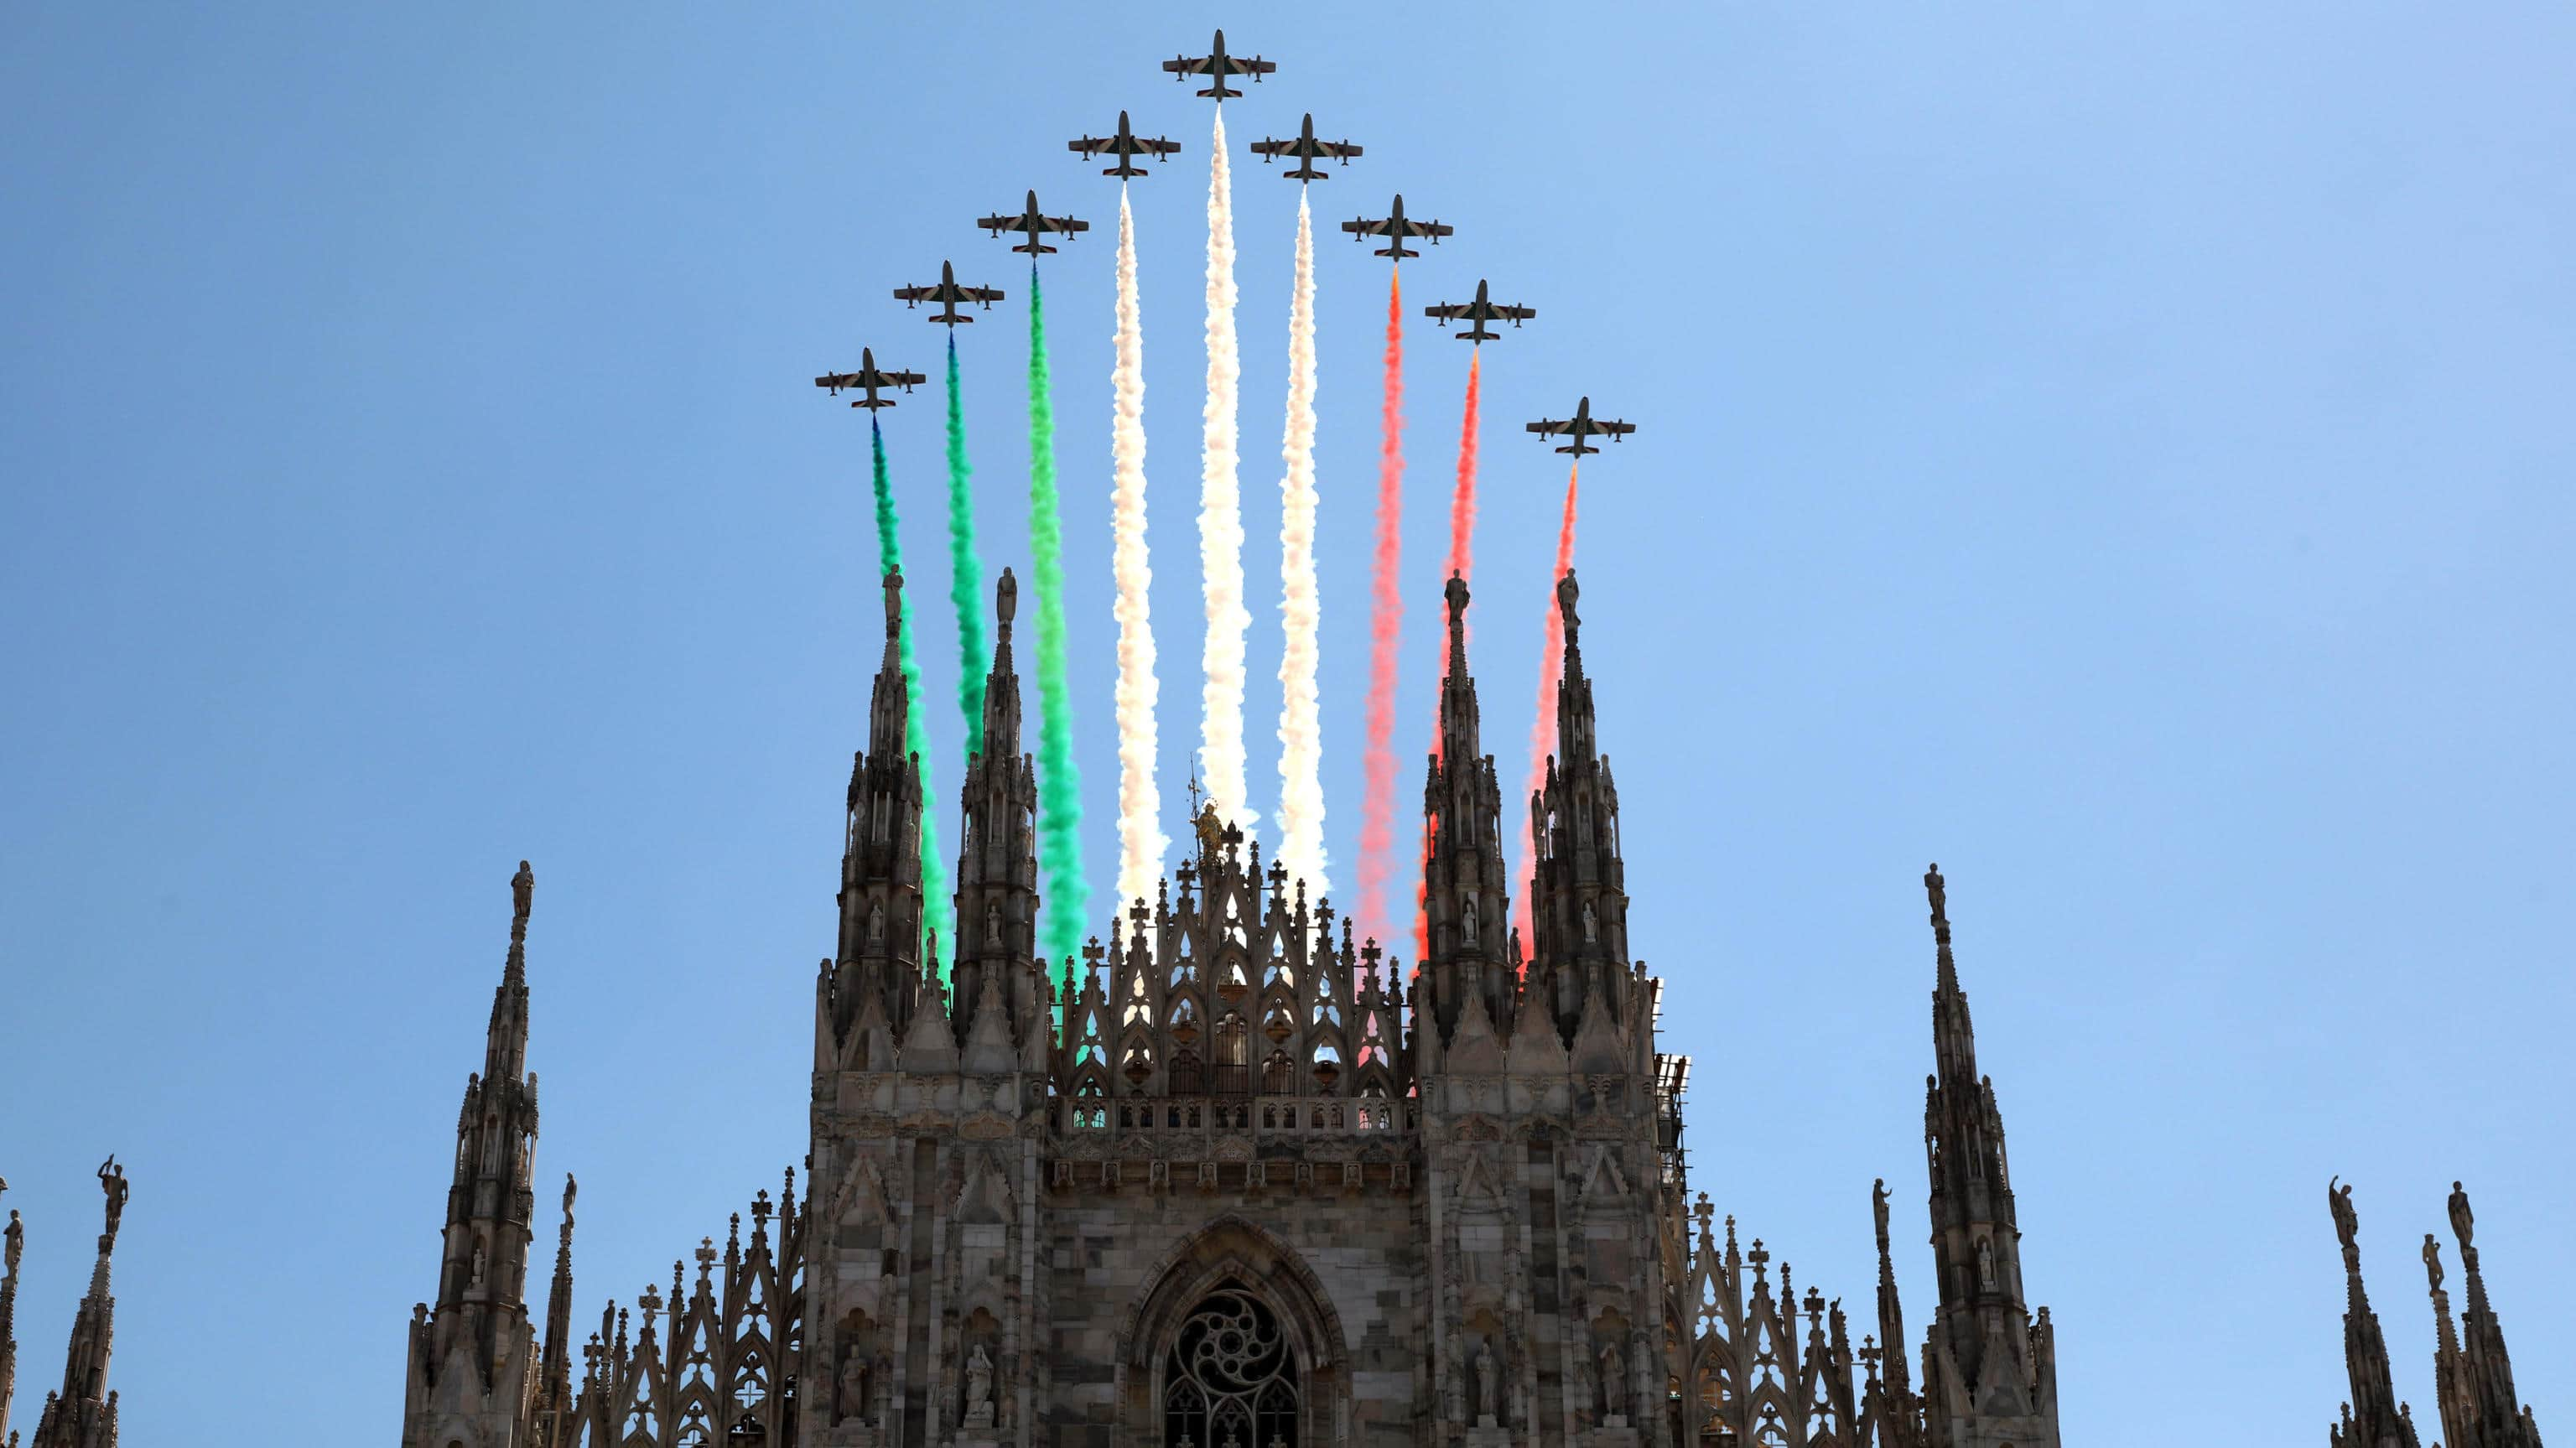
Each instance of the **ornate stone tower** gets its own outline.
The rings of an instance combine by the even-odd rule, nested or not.
[[[62,1388],[48,1395],[29,1448],[117,1448],[117,1395],[106,1386],[113,1343],[114,1300],[110,1288],[111,1260],[129,1187],[124,1173],[112,1157],[99,1169],[98,1179],[105,1195],[105,1221],[89,1286],[79,1306],[69,1340]],[[9,1255],[13,1279],[18,1245],[13,1218]]]
[[[488,1024],[484,1069],[469,1076],[458,1119],[456,1152],[446,1210],[436,1303],[416,1305],[409,1345],[402,1443],[408,1448],[518,1448],[536,1442],[542,1364],[524,1297],[533,1212],[533,1154],[538,1127],[536,1075],[526,1069],[530,1018],[524,945],[533,895],[533,874],[524,860],[512,880],[514,908],[508,952]],[[559,1263],[559,1317],[569,1311],[569,1191],[565,1232]],[[564,1344],[548,1344],[559,1376]]]
[[[2034,1322],[2026,1305],[2004,1130],[1991,1080],[1977,1070],[1973,1026],[1953,955],[1944,881],[1936,864],[1924,876],[1938,956],[1933,1008],[1936,1072],[1928,1078],[1925,1122],[1933,1246],[1940,1297],[1926,1348],[1922,1392],[1926,1441],[1941,1448],[2056,1448],[2058,1441],[2053,1332],[2044,1306]]]

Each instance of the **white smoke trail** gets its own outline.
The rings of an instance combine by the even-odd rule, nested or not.
[[[1209,797],[1221,816],[1250,830],[1256,819],[1248,810],[1243,714],[1246,638],[1250,617],[1244,606],[1243,535],[1237,454],[1239,355],[1234,313],[1236,306],[1230,172],[1221,107],[1215,123],[1209,196],[1205,334],[1208,357],[1200,525],[1206,629],[1203,669],[1203,780]]]
[[[1289,377],[1284,444],[1282,552],[1284,653],[1279,673],[1282,688],[1279,861],[1319,897],[1328,892],[1323,831],[1325,808],[1320,776],[1321,735],[1318,707],[1320,605],[1314,553],[1317,501],[1314,464],[1316,364],[1311,214],[1301,185],[1290,330]]]
[[[1119,907],[1151,894],[1168,841],[1159,826],[1159,801],[1156,777],[1158,684],[1149,614],[1150,560],[1146,541],[1142,345],[1132,218],[1123,184],[1119,221],[1114,373],[1115,411],[1112,440],[1115,614],[1119,627],[1115,697],[1121,769]]]

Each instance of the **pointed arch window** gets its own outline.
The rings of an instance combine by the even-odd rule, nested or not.
[[[1210,1294],[1182,1323],[1165,1363],[1165,1448],[1293,1448],[1300,1443],[1302,1391],[1296,1363],[1278,1319],[1260,1299],[1241,1289],[1225,1288]]]

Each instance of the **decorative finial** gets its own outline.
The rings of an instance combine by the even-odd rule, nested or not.
[[[1469,590],[1461,575],[1453,571],[1444,590],[1448,613],[1450,668],[1454,671],[1463,669],[1464,639],[1464,614],[1470,598]]]
[[[1016,607],[1017,587],[1015,576],[1007,565],[1003,570],[997,585],[996,609],[1001,637],[1006,640],[1010,637]]]
[[[1947,926],[1945,881],[1936,862],[1928,867],[1924,880],[1931,907],[1931,921],[1937,927]]]
[[[2448,1213],[2456,1239],[2464,1255],[2464,1261],[2473,1248],[2473,1218],[2469,1201],[2461,1182],[2455,1180],[2448,1202]],[[2469,1264],[2474,1272],[2474,1262]]]
[[[1873,1192],[1873,1201],[1877,1246],[1883,1258],[1888,1252],[1890,1245],[1890,1224],[1889,1195],[1883,1177],[1875,1182]]]
[[[1564,626],[1565,646],[1570,650],[1575,646],[1576,634],[1579,623],[1576,606],[1579,590],[1574,571],[1570,568],[1559,578],[1555,589],[1558,606]]]
[[[569,1223],[577,1195],[577,1181],[572,1173],[568,1172],[561,1200],[562,1211]]]
[[[2423,1239],[2422,1256],[2428,1278],[2428,1292],[2436,1296],[2441,1293],[2444,1281],[2444,1270],[2440,1260],[2440,1248],[2436,1235],[2428,1232]]]
[[[2349,1184],[2338,1186],[2339,1177],[2329,1179],[2329,1204],[2339,1241],[2349,1267],[2358,1268],[2357,1232],[2357,1214],[2350,1201],[2352,1189]]]
[[[129,1190],[124,1170],[111,1155],[98,1170],[97,1176],[106,1198],[104,1234],[100,1238],[99,1249],[103,1257],[112,1251]]]
[[[887,637],[893,640],[899,633],[901,614],[901,591],[904,586],[900,565],[896,564],[889,569],[883,581]]]

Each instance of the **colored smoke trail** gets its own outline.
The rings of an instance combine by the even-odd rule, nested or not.
[[[1081,950],[1090,892],[1082,858],[1080,779],[1074,756],[1063,594],[1060,507],[1056,474],[1050,376],[1041,288],[1034,258],[1030,286],[1030,357],[1028,375],[1031,468],[1030,530],[1038,648],[1036,673],[1041,701],[1039,839],[1045,881],[1044,956],[1068,961]]]
[[[1319,898],[1329,894],[1323,833],[1326,810],[1320,777],[1321,737],[1317,678],[1320,653],[1320,598],[1314,554],[1318,500],[1314,466],[1316,365],[1312,229],[1305,189],[1301,186],[1290,328],[1289,383],[1283,446],[1282,598],[1283,656],[1279,671],[1282,694],[1278,860]]]
[[[939,798],[932,784],[932,761],[922,709],[923,694],[914,638],[911,600],[908,592],[899,595],[898,659],[910,704],[906,711],[904,748],[916,761],[925,802]],[[920,818],[919,831],[925,932],[934,932],[943,945],[953,939],[954,900],[947,887],[945,866],[938,844],[935,811],[926,807]],[[900,568],[902,560],[898,515],[891,487],[881,428],[871,413],[872,479],[881,576]],[[943,982],[949,976],[945,957],[926,959],[929,970]]]
[[[1450,541],[1445,574],[1471,580],[1473,564],[1472,538],[1476,512],[1476,479],[1480,402],[1481,344],[1471,344],[1471,365],[1464,398],[1459,456],[1450,514]],[[1417,909],[1414,932],[1417,963],[1427,954],[1427,917]],[[1443,635],[1443,677],[1454,667],[1457,661],[1448,655],[1447,633]],[[1436,724],[1431,753],[1438,756],[1442,742]],[[1426,834],[1423,847],[1426,872],[1431,842]]]
[[[1208,208],[1205,339],[1208,359],[1204,422],[1200,534],[1206,626],[1203,662],[1202,781],[1220,816],[1250,830],[1256,819],[1248,811],[1243,714],[1246,638],[1250,617],[1244,606],[1243,533],[1238,472],[1238,409],[1239,353],[1234,314],[1236,301],[1229,159],[1221,106],[1215,122]]]
[[[952,567],[951,600],[956,612],[958,650],[960,661],[959,700],[966,727],[966,748],[970,758],[983,750],[983,710],[986,680],[991,661],[986,652],[984,610],[971,486],[971,469],[967,456],[954,329],[950,330],[946,374],[947,398],[948,523]]]
[[[1532,719],[1527,785],[1522,797],[1526,802],[1544,786],[1556,715],[1556,697],[1563,669],[1563,620],[1557,606],[1555,586],[1571,569],[1576,531],[1579,457],[1570,470],[1549,590],[1546,597],[1543,646],[1537,704]],[[1521,887],[1515,895],[1514,918],[1527,940],[1534,946],[1529,885],[1536,865],[1534,855],[1513,881]],[[1534,838],[1524,847],[1534,852],[1537,847]]]
[[[1132,219],[1123,186],[1120,205],[1114,372],[1115,411],[1112,436],[1115,615],[1119,625],[1115,695],[1120,755],[1118,900],[1121,906],[1151,895],[1168,840],[1161,830],[1156,776],[1158,683],[1149,609],[1151,570],[1146,539],[1142,343]]]
[[[1395,759],[1392,748],[1395,691],[1402,616],[1402,593],[1399,585],[1402,509],[1402,328],[1400,278],[1391,277],[1385,347],[1381,453],[1373,562],[1370,683],[1365,712],[1364,787],[1358,871],[1360,894],[1357,922],[1365,938],[1391,940],[1386,896],[1392,872]]]

